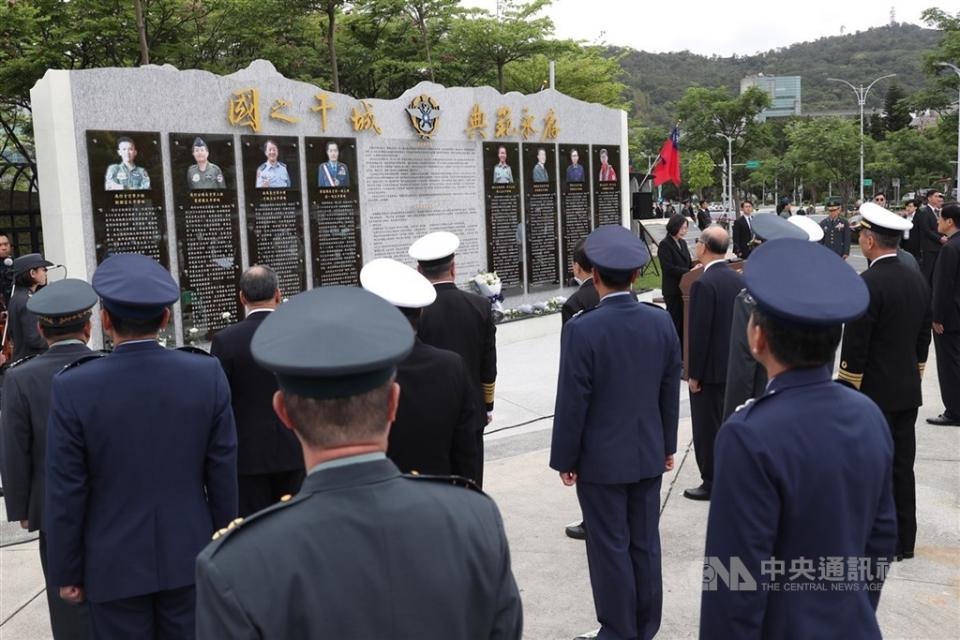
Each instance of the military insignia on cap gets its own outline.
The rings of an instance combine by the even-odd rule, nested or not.
[[[441,113],[439,103],[433,98],[425,94],[416,97],[410,104],[409,108],[406,110],[411,119],[411,123],[421,139],[430,139],[435,133],[439,125],[439,120]]]

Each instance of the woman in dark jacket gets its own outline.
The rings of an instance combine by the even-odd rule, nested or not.
[[[658,253],[662,274],[662,291],[666,306],[674,323],[682,345],[683,335],[683,301],[679,285],[681,277],[692,269],[692,261],[688,247],[684,238],[687,232],[689,223],[683,215],[675,215],[667,222],[667,237],[658,244]]]

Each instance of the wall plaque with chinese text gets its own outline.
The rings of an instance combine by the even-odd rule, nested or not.
[[[524,175],[524,200],[527,270],[526,278],[529,288],[549,286],[554,287],[559,284],[558,223],[556,145],[548,143],[523,143],[521,147]]]
[[[589,145],[560,145],[560,157],[559,168],[560,178],[562,254],[563,283],[569,283],[573,280],[572,262],[574,250],[578,242],[586,238],[591,230],[590,185],[591,167]]]
[[[360,201],[356,138],[323,138],[307,137],[305,141],[309,202],[311,250],[313,267],[313,286],[344,285],[358,285],[361,260]]]
[[[622,199],[620,181],[620,147],[616,145],[591,145],[593,162],[592,173],[592,180],[594,187],[594,227],[609,224],[622,225]]]
[[[502,283],[502,292],[506,294],[522,292],[523,258],[522,244],[523,240],[519,184],[520,158],[519,143],[483,143],[484,174],[487,241],[487,270],[498,274]]]

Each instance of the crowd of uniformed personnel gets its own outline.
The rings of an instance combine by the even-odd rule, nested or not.
[[[392,260],[373,260],[360,271],[361,287],[323,287],[282,300],[275,273],[266,265],[251,266],[239,280],[245,319],[217,334],[210,351],[165,349],[158,343],[181,291],[169,272],[151,258],[129,254],[110,256],[96,269],[91,283],[69,278],[46,285],[47,260],[36,253],[14,259],[10,323],[20,358],[6,369],[0,414],[1,462],[8,519],[38,534],[54,638],[520,638],[522,609],[500,512],[482,491],[484,427],[491,421],[497,372],[495,327],[489,300],[456,287],[456,235],[435,231],[409,247],[416,269]],[[859,243],[871,265],[861,278],[824,241],[830,228],[746,210],[733,226],[734,251],[747,259],[742,277],[726,264],[730,238],[720,226],[707,226],[695,252],[702,274],[691,290],[687,350],[695,449],[703,483],[685,496],[710,501],[700,637],[880,637],[875,613],[887,563],[913,557],[916,532],[913,462],[921,377],[933,328],[945,412],[931,423],[957,426],[960,356],[960,205],[930,209],[944,239],[932,276],[932,286],[896,253],[912,223],[875,204],[863,206]],[[661,476],[675,464],[683,351],[677,313],[637,301],[631,286],[651,256],[647,246],[624,227],[598,227],[573,253],[579,289],[565,304],[550,465],[577,494],[585,521],[567,534],[584,539],[599,630],[581,637],[652,638],[659,630],[663,596],[659,523]],[[847,588],[786,590],[798,560],[822,561],[809,576],[839,558],[853,567],[826,578]],[[658,249],[692,265],[679,220]],[[89,350],[95,305],[110,353]],[[830,375],[838,348],[841,360],[838,385]],[[753,579],[754,589],[729,580],[731,575]]]

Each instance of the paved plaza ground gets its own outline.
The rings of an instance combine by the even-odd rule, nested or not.
[[[547,467],[559,352],[560,317],[554,315],[502,325],[498,331],[499,365],[495,419],[487,429],[485,488],[497,501],[502,511],[512,552],[513,566],[524,603],[525,638],[536,640],[565,640],[596,626],[583,543],[566,538],[562,527],[580,516],[574,490],[563,486],[556,473]],[[923,420],[942,411],[932,348],[923,388],[925,401],[917,424],[917,475],[918,535],[915,559],[894,565],[882,593],[879,616],[884,637],[899,639],[942,639],[958,637],[960,626],[960,428],[928,426]],[[681,490],[700,484],[693,452],[688,400],[685,385],[681,395],[680,434],[676,469],[663,477],[661,534],[663,551],[664,607],[660,638],[696,638],[699,621],[700,581],[708,504],[684,499]],[[0,548],[0,640],[44,640],[50,638],[36,541]],[[15,525],[3,523],[0,527],[4,546],[21,535]],[[650,225],[656,237],[659,225]],[[863,269],[862,257],[854,263]]]

